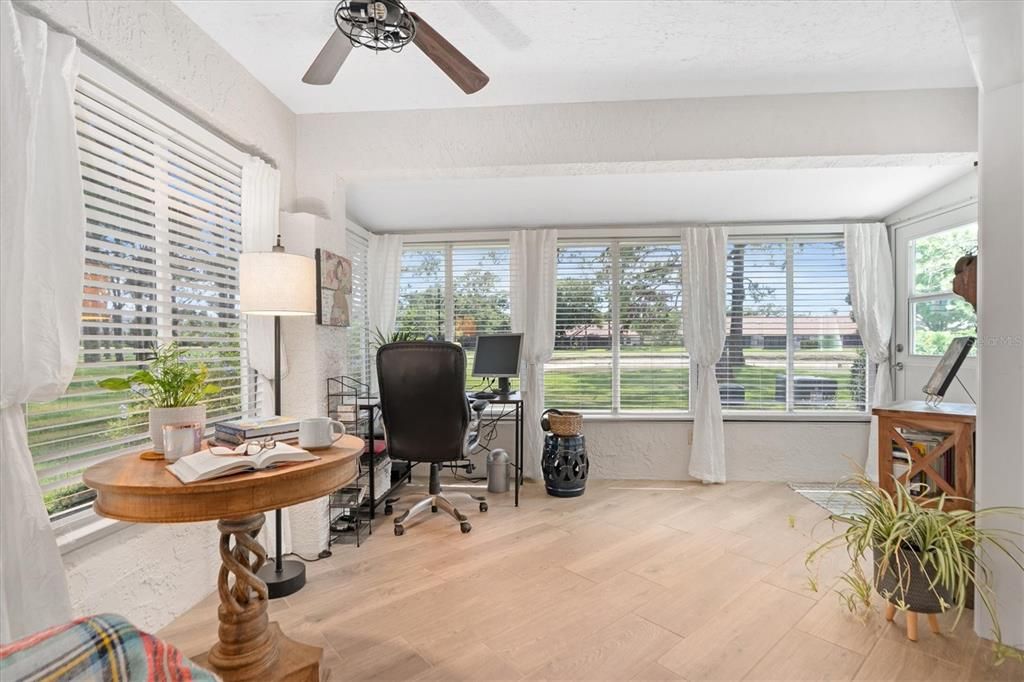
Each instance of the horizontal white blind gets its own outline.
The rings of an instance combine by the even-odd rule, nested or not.
[[[749,240],[733,239],[728,242],[726,268],[727,336],[723,353],[717,367],[723,410],[786,410],[788,347],[787,278],[787,240]]]
[[[689,358],[684,349],[680,332],[682,299],[681,270],[681,248],[679,243],[623,243],[619,247],[619,352],[620,410],[647,412],[688,409]]]
[[[112,376],[124,377],[144,367],[155,345],[175,341],[189,350],[189,359],[203,362],[222,391],[206,402],[209,421],[238,416],[253,408],[253,385],[245,360],[245,326],[238,310],[237,264],[240,251],[240,166],[192,139],[188,130],[174,129],[101,84],[83,75],[76,86],[75,105],[87,222],[82,308],[82,336],[80,362],[65,396],[51,403],[31,405],[28,411],[29,443],[48,509],[53,513],[81,504],[92,496],[81,482],[81,472],[87,466],[119,453],[143,448],[148,444],[147,405],[132,392],[112,393],[97,387],[96,380]]]
[[[452,278],[455,339],[466,347],[475,346],[476,335],[510,332],[509,292],[510,288],[510,254],[508,245],[477,245],[452,247]]]
[[[717,368],[723,407],[727,411],[863,411],[865,370],[855,323],[851,319],[844,247],[841,238],[782,237],[778,238],[734,238],[728,243],[726,283],[727,303],[727,337],[724,352]]]
[[[367,302],[368,280],[368,242],[365,236],[350,229],[347,233],[347,249],[352,266],[352,288],[350,312],[350,325],[347,331],[347,375],[366,384],[370,382],[371,371],[369,313]]]
[[[615,329],[612,314],[612,246],[608,243],[560,243],[557,252],[557,288],[555,346],[552,358],[545,366],[545,407],[583,410],[608,411],[612,410],[612,335]]]
[[[794,239],[792,243],[793,274],[793,409],[800,411],[864,411],[866,382],[865,357],[861,341],[851,310],[845,248],[843,238],[811,240]]]
[[[412,334],[418,339],[433,338],[437,340],[445,339],[446,326],[445,301],[446,261],[446,249],[442,246],[408,246],[403,249],[399,289],[399,299],[395,330]]]
[[[505,333],[511,331],[509,302],[510,286],[510,253],[508,244],[461,245],[452,247],[451,254],[454,340],[465,348],[467,355],[467,373],[471,373],[477,336],[485,334]]]

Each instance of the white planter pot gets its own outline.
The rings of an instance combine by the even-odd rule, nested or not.
[[[160,453],[164,453],[162,427],[167,424],[200,423],[205,434],[206,424],[206,405],[201,405],[187,407],[163,408],[149,408],[149,429],[154,451]]]

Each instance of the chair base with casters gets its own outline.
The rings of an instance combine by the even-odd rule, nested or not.
[[[402,498],[388,499],[385,509],[385,513],[389,513],[392,508],[391,504],[399,499],[420,498],[407,510],[394,520],[394,532],[397,537],[403,535],[405,530],[404,525],[407,521],[428,510],[435,513],[441,510],[447,513],[460,523],[461,532],[466,533],[470,532],[472,528],[467,516],[458,510],[455,504],[455,500],[466,501],[472,504],[478,504],[480,512],[486,512],[488,508],[486,498],[460,491],[452,492],[442,492],[440,484],[440,464],[432,463],[430,467],[430,475],[428,493],[413,494]]]

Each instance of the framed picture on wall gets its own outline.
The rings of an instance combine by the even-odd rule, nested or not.
[[[349,297],[352,292],[352,267],[349,259],[324,249],[316,249],[317,289],[317,324],[338,327],[350,327],[350,314]]]

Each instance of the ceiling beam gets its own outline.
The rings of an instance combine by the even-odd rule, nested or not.
[[[353,181],[381,179],[510,177],[717,170],[966,164],[973,160],[977,147],[977,91],[973,88],[542,105],[438,110],[299,115],[298,142],[299,184],[328,176]]]

